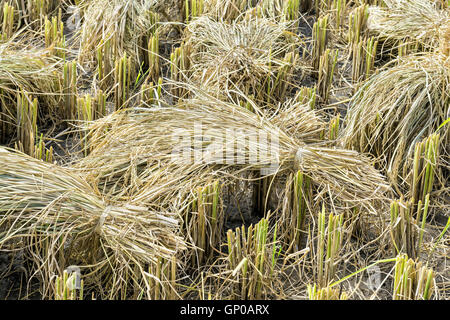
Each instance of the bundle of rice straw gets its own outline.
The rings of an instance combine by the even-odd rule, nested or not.
[[[278,90],[278,96],[282,96],[285,92],[284,88],[294,73],[302,67],[295,51],[298,42],[294,41],[294,35],[288,31],[292,22],[276,22],[270,19],[257,17],[249,15],[243,19],[231,22],[217,21],[207,16],[202,16],[188,24],[185,39],[185,46],[189,48],[190,54],[192,79],[197,83],[207,87],[215,88],[219,92],[228,91],[237,88],[247,95],[252,94],[256,99],[261,99],[269,92]]]
[[[63,70],[63,60],[52,55],[50,50],[18,46],[13,43],[14,39],[10,39],[8,42],[0,43],[0,143],[9,143],[10,139],[14,136],[18,122],[18,107],[17,103],[19,95],[25,92],[30,94],[39,100],[39,111],[37,115],[40,121],[45,117],[52,119],[60,119],[61,111],[59,107],[59,102],[61,101]]]
[[[83,13],[83,17],[81,29],[79,33],[80,43],[80,57],[83,62],[89,62],[88,58],[93,60],[100,44],[110,39],[112,43],[111,46],[115,52],[115,56],[122,56],[126,52],[128,56],[133,58],[133,61],[139,65],[140,61],[140,53],[147,45],[144,41],[154,27],[154,18],[152,10],[157,6],[159,0],[111,0],[102,0],[98,1],[84,0],[77,4]]]
[[[80,169],[107,194],[116,199],[131,198],[155,207],[183,211],[189,204],[186,199],[200,186],[205,186],[212,178],[235,179],[244,171],[258,171],[264,177],[300,169],[319,186],[332,192],[340,199],[356,205],[362,204],[373,212],[373,201],[384,198],[387,187],[381,174],[370,165],[371,161],[357,152],[323,147],[320,143],[308,145],[288,135],[262,116],[232,103],[222,101],[204,92],[197,91],[194,98],[182,102],[177,106],[165,108],[141,108],[119,111],[91,124],[90,147],[92,152],[75,166]],[[302,133],[296,128],[297,136],[310,141],[317,139],[321,126],[310,125],[307,118],[311,113],[304,107],[303,112],[304,129]],[[312,116],[312,123],[317,120]]]
[[[439,46],[439,35],[450,27],[450,15],[448,10],[441,10],[437,8],[437,2],[426,0],[384,0],[385,6],[381,7],[373,6],[369,7],[369,15],[367,25],[369,32],[386,41],[391,42],[395,45],[400,41],[407,39],[420,43],[427,51],[433,50]]]
[[[356,149],[361,152],[367,152],[382,159],[391,182],[394,186],[398,186],[400,176],[405,179],[410,171],[405,165],[407,159],[412,157],[416,143],[436,131],[440,126],[450,115],[450,57],[439,52],[411,55],[392,62],[395,66],[386,68],[370,78],[356,93],[351,104],[346,120],[347,126],[342,132],[341,137],[344,147]],[[449,144],[449,125],[440,129],[446,131],[441,134],[441,150],[445,151]],[[440,154],[444,157],[447,151]]]
[[[56,104],[60,98],[57,93],[60,92],[60,83],[62,80],[62,69],[63,61],[59,58],[52,55],[49,49],[38,49],[31,47],[19,47],[14,44],[13,39],[0,44],[0,88],[2,95],[10,93],[14,95],[22,90],[27,91],[39,96],[50,106]],[[47,92],[54,92],[54,95],[43,94]],[[4,102],[3,96],[0,96],[2,102]]]
[[[80,266],[83,272],[89,272],[91,276],[86,278],[86,289],[94,285],[101,290],[107,289],[109,297],[117,297],[117,292],[131,283],[145,292],[148,284],[146,278],[147,267],[158,262],[159,258],[169,258],[185,247],[183,239],[178,236],[178,221],[177,217],[162,210],[155,212],[132,203],[122,204],[108,203],[97,190],[71,170],[37,160],[20,153],[4,148],[0,148],[0,236],[0,250],[7,250],[10,243],[17,242],[21,244],[15,246],[16,250],[26,250],[35,264],[33,275],[40,276],[43,285],[42,294],[49,297],[54,289],[53,277],[70,265]]]

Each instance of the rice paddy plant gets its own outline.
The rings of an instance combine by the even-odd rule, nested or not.
[[[432,1],[416,0],[408,0],[404,1],[396,0],[386,0],[383,7],[376,6],[369,8],[369,18],[367,26],[369,32],[378,37],[379,41],[384,43],[385,46],[396,47],[401,41],[408,40],[414,43],[418,42],[421,45],[418,47],[425,51],[432,51],[439,47],[440,35],[442,35],[449,26],[449,20],[450,18],[448,10],[442,10],[438,8],[436,2]]]
[[[161,99],[162,95],[163,79],[161,78],[158,79],[158,83],[156,85],[151,82],[149,83],[148,77],[145,82],[142,85],[140,89],[140,105],[147,106],[151,106],[157,103]]]
[[[425,198],[431,194],[432,192],[437,169],[437,162],[439,158],[439,144],[441,139],[439,134],[432,134],[432,135],[417,143],[415,147],[413,165],[412,164],[413,173],[410,177],[410,190],[411,192],[410,197],[418,201],[425,202]]]
[[[99,83],[99,87],[103,90],[107,90],[114,82],[115,68],[116,55],[114,43],[112,37],[106,37],[105,41],[104,39],[100,40],[99,45],[97,49],[97,71]]]
[[[332,1],[330,0],[314,0],[314,5],[317,18],[318,17],[322,14],[326,13],[327,12],[332,8]]]
[[[331,89],[336,66],[338,58],[338,50],[326,49],[320,58],[318,73],[318,77],[317,90],[321,101],[326,104],[328,101]]]
[[[23,10],[23,15],[28,19],[28,23],[32,24],[37,21],[39,22],[39,26],[43,26],[45,23],[45,17],[51,15],[49,14],[55,13],[56,9],[58,9],[62,3],[61,1],[53,0],[28,0],[25,6],[20,9]]]
[[[148,83],[149,79],[147,78],[145,82],[142,85],[140,89],[140,105],[147,106],[151,106],[155,104],[161,100],[162,96],[163,79],[159,77],[157,84],[153,84],[153,82]]]
[[[365,4],[354,9],[349,15],[348,32],[347,39],[348,43],[352,45],[356,43],[356,44],[360,42],[362,37],[366,31],[369,14],[369,6]]]
[[[420,199],[416,207],[413,200],[406,202],[402,200],[391,202],[390,230],[393,250],[395,255],[401,253],[405,253],[410,257],[414,258],[418,257],[421,250],[423,239],[424,230],[429,208],[429,195],[427,195],[423,204]]]
[[[289,1],[285,1],[284,7],[284,11],[285,19],[288,20],[298,20],[300,12],[300,0],[287,0]]]
[[[151,0],[138,1],[136,0],[128,0],[124,1],[120,0],[106,0],[94,1],[88,0],[80,4],[80,8],[84,19],[79,36],[80,46],[80,63],[91,65],[96,59],[98,48],[109,39],[113,45],[114,51],[114,56],[106,58],[114,60],[118,57],[122,57],[126,54],[132,61],[133,73],[147,58],[147,47],[149,39],[154,33],[155,25],[155,6],[159,1]]]
[[[299,25],[300,20],[301,8],[304,12],[309,8],[303,9],[311,4],[307,1],[293,0],[279,0],[273,1],[263,0],[256,3],[255,11],[250,12],[252,13],[256,12],[256,15],[261,18],[263,17],[275,20],[281,22],[290,22],[289,27],[289,32],[297,33]],[[246,7],[250,7],[253,5],[249,5]]]
[[[277,225],[275,225],[272,238],[270,237],[269,222],[266,218],[262,220],[254,226],[236,228],[234,232],[231,228],[227,233],[227,244],[228,252],[227,256],[228,268],[232,273],[230,281],[231,294],[230,299],[251,300],[259,300],[267,297],[271,292],[271,283],[273,279],[276,265],[280,252],[277,246]]]
[[[284,59],[284,66],[278,69],[274,80],[269,79],[268,84],[268,90],[267,99],[269,103],[274,99],[271,97],[275,97],[275,100],[278,101],[283,98],[287,96],[288,89],[289,85],[289,80],[295,72],[295,67],[298,63],[297,62],[299,59],[299,55],[292,52],[288,52]]]
[[[251,102],[250,101],[246,101],[240,100],[239,103],[241,107],[246,109],[252,112],[256,112],[255,111],[253,107]],[[251,100],[255,99],[253,98],[255,97],[250,97]]]
[[[114,93],[115,99],[115,110],[118,110],[127,106],[128,99],[130,98],[132,66],[131,57],[127,57],[126,52],[125,55],[119,59],[116,60],[115,65],[114,73],[115,89]]]
[[[313,111],[316,107],[316,102],[317,98],[316,94],[317,90],[316,86],[315,86],[311,88],[307,87],[301,87],[296,96],[295,100],[302,104],[307,104]]]
[[[185,0],[185,15],[186,23],[187,23],[191,20],[196,18],[202,15],[203,14],[205,3],[204,5],[204,0]]]
[[[244,14],[247,10],[256,6],[259,2],[259,0],[206,0],[204,4],[203,13],[211,15],[215,18],[220,21],[232,21],[237,19]]]
[[[15,143],[15,149],[37,159],[49,162],[53,162],[53,148],[46,149],[42,133],[38,139],[38,129],[37,125],[38,111],[38,102],[36,98],[32,100],[31,96],[24,92],[23,92],[18,95],[17,108],[17,140]]]
[[[296,175],[294,179],[294,203],[293,207],[297,217],[296,222],[296,233],[294,239],[298,247],[300,244],[300,232],[303,228],[304,223],[307,211],[308,200],[311,196],[311,182],[310,178],[299,171]]]
[[[315,283],[314,286],[308,285],[308,288],[307,286],[309,300],[348,300],[348,294],[345,292],[341,292],[341,290],[336,288],[328,287],[323,288],[317,287]]]
[[[61,117],[61,112],[57,107],[61,100],[60,92],[62,77],[62,61],[58,58],[49,54],[48,50],[25,48],[15,48],[11,42],[0,43],[0,88],[0,123],[1,128],[0,137],[2,143],[9,143],[11,136],[15,134],[17,121],[17,98],[22,91],[32,93],[39,101],[40,109],[38,121],[45,117],[49,117],[51,121]],[[53,94],[44,94],[51,91]]]
[[[408,160],[413,158],[414,150],[416,143],[435,132],[438,128],[448,117],[450,96],[450,75],[449,70],[445,65],[449,58],[439,54],[428,53],[426,54],[409,56],[390,68],[386,68],[369,78],[359,89],[353,97],[346,119],[347,126],[342,132],[342,138],[345,147],[369,153],[376,157],[382,157],[381,161],[391,183],[401,194],[406,188],[400,178],[406,179],[412,169],[404,168]],[[441,151],[448,142],[448,127],[443,126],[438,146]],[[444,181],[444,177],[439,177],[439,181]]]
[[[14,27],[18,28],[23,25],[25,25],[33,30],[40,30],[40,28],[44,26],[45,16],[52,16],[57,13],[57,9],[62,5],[62,1],[54,0],[19,0],[9,1],[3,0],[5,1],[0,1],[0,6],[3,7],[7,4],[10,10],[14,11],[16,26]],[[12,11],[7,11],[10,13]]]
[[[36,144],[34,152],[33,157],[37,159],[51,163],[53,163],[53,148],[51,145],[49,149],[46,148],[44,141],[43,135],[42,133],[39,139],[39,142]]]
[[[315,22],[313,26],[313,30],[312,41],[313,41],[312,48],[312,65],[315,70],[318,70],[320,65],[320,60],[326,49],[328,41],[328,25],[329,15],[320,18]]]
[[[22,239],[22,245],[15,250],[24,250],[24,254],[34,264],[32,274],[42,280],[41,294],[45,297],[53,296],[56,289],[54,281],[48,278],[54,274],[60,274],[60,266],[65,264],[81,266],[89,275],[84,284],[97,291],[103,298],[128,297],[127,285],[132,284],[138,292],[150,290],[147,280],[148,272],[142,266],[156,264],[159,257],[169,260],[184,247],[184,241],[178,234],[179,222],[174,214],[152,211],[135,203],[122,203],[115,205],[106,201],[96,187],[92,187],[73,170],[47,163],[1,147],[0,159],[3,164],[0,169],[0,195],[1,229],[0,246],[4,250],[12,240]]]
[[[342,33],[344,25],[345,20],[345,16],[347,9],[348,5],[347,0],[333,0],[332,5],[331,3],[331,8],[333,12],[332,18],[334,26],[334,28],[339,34]]]
[[[330,120],[329,126],[328,137],[329,140],[337,140],[339,135],[340,121],[340,114],[337,115],[337,116]]]
[[[345,233],[344,214],[336,215],[330,213],[327,220],[324,205],[318,217],[317,234],[317,241],[315,249],[316,255],[316,267],[315,272],[316,282],[320,288],[325,288],[335,279],[338,256],[341,249]]]
[[[285,18],[286,11],[289,0],[285,1],[286,0],[263,0],[258,3],[256,8],[257,14],[260,17],[266,17],[278,20]]]
[[[174,83],[183,81],[187,76],[188,71],[190,67],[190,62],[189,57],[190,47],[187,45],[183,45],[173,50],[171,54],[170,59],[171,64],[170,65],[170,72],[171,78],[174,82]],[[172,90],[172,94],[176,97],[182,98],[186,95],[186,90],[181,86],[174,84]]]
[[[397,55],[399,58],[408,56],[408,55],[422,51],[426,51],[425,50],[420,44],[418,41],[412,41],[408,39],[404,39],[406,40],[399,40],[398,43],[399,43],[397,49]],[[400,58],[399,61],[401,61]]]
[[[33,156],[35,149],[35,143],[37,136],[38,101],[36,98],[32,99],[31,96],[24,92],[23,92],[17,96],[17,136],[18,146],[20,150],[27,154]]]
[[[85,127],[88,127],[89,123],[105,116],[106,114],[106,96],[103,91],[99,91],[93,100],[90,94],[86,94],[83,98],[78,98],[76,107],[77,113],[77,118],[81,125],[86,128],[80,130],[80,138],[83,149],[86,155],[91,151],[87,148],[90,131]]]
[[[2,9],[0,17],[2,18],[1,23],[1,35],[0,39],[1,41],[5,41],[11,38],[15,29],[14,30],[15,24],[15,8],[7,3],[8,2],[5,2]]]
[[[397,256],[395,265],[393,289],[393,300],[430,300],[433,296],[433,290],[435,286],[435,272],[422,264],[422,262],[416,262],[404,254],[402,254]]]
[[[157,82],[160,75],[160,71],[161,67],[160,65],[159,44],[159,36],[157,33],[150,37],[150,39],[148,43],[148,51],[149,69],[149,73],[153,80]]]
[[[192,204],[191,213],[186,215],[185,222],[188,233],[192,239],[196,247],[196,254],[192,256],[192,264],[199,266],[204,265],[207,261],[213,257],[214,253],[220,252],[218,246],[220,243],[223,230],[224,214],[220,197],[220,181],[216,181],[205,187],[201,187],[197,189],[197,193],[195,199]]]
[[[302,233],[305,231],[304,226],[306,215],[314,209],[311,208],[312,192],[312,184],[311,179],[300,171],[295,174],[290,174],[287,180],[285,194],[281,215],[279,221],[279,239],[284,243],[285,253],[296,252],[301,249]]]
[[[365,38],[359,42],[353,44],[352,55],[352,77],[353,83],[357,84],[362,81],[368,79],[374,71],[374,67],[376,56],[378,43],[373,36],[370,38]]]
[[[177,271],[178,267],[177,263],[177,259],[174,255],[171,259],[165,259],[159,256],[157,263],[149,267],[148,275],[149,289],[148,298],[152,300],[175,300],[178,298],[177,289]]]
[[[77,71],[77,61],[76,60],[64,63],[63,76],[63,87],[62,91],[64,96],[64,109],[65,107],[64,118],[65,120],[69,121],[77,119],[77,80],[78,76]]]
[[[81,288],[79,289],[76,288],[76,279],[73,274],[69,276],[68,272],[64,269],[63,275],[56,278],[55,283],[55,287],[54,300],[83,300],[84,298],[83,286],[84,286],[83,280],[81,280]]]
[[[64,24],[61,19],[61,14],[56,17],[55,15],[50,21],[46,15],[44,22],[44,26],[45,42],[46,48],[50,49],[51,53],[65,60],[66,52],[66,43],[64,33],[63,35],[64,29]]]

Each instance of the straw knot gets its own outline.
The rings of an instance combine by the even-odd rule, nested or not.
[[[296,170],[300,169],[301,163],[305,155],[305,149],[301,147],[299,147],[295,154],[294,159],[294,170]]]
[[[110,214],[112,209],[112,206],[107,206],[104,210],[100,217],[97,225],[95,229],[95,231],[96,233],[100,233],[104,223],[106,219]]]

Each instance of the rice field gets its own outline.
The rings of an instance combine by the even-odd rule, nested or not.
[[[0,299],[101,300],[448,300],[450,296],[450,6],[449,0],[227,0],[0,0]]]

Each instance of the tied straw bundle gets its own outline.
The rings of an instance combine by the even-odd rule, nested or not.
[[[449,126],[442,126],[450,115],[450,62],[449,49],[450,27],[440,34],[441,41],[439,49],[433,52],[414,54],[395,60],[371,78],[359,89],[353,98],[346,120],[347,126],[342,132],[341,138],[345,147],[369,153],[376,157],[382,157],[382,163],[393,186],[399,190],[403,184],[399,177],[405,180],[411,171],[408,164],[413,156],[415,145],[423,139],[440,130],[440,164],[448,163],[448,149],[450,133]],[[445,181],[445,177],[441,177],[440,181]]]
[[[367,25],[369,32],[387,43],[398,44],[406,38],[410,41],[418,43],[427,51],[433,50],[439,46],[440,40],[440,35],[448,31],[450,24],[450,16],[448,10],[442,10],[437,7],[437,2],[425,0],[384,0],[385,6],[382,7],[374,6],[369,7],[369,15]]]
[[[75,165],[86,172],[87,179],[94,181],[107,193],[118,199],[124,199],[131,196],[138,201],[173,210],[183,210],[188,204],[184,202],[197,187],[206,185],[212,177],[236,178],[244,171],[258,171],[264,177],[295,170],[300,170],[310,177],[317,185],[333,192],[340,199],[356,205],[363,204],[373,212],[372,201],[383,199],[388,189],[381,174],[371,166],[368,158],[353,151],[325,147],[319,143],[307,145],[302,141],[293,138],[262,116],[261,111],[257,114],[230,102],[224,102],[204,92],[195,91],[194,98],[182,101],[178,106],[166,108],[141,108],[119,111],[90,125],[90,155]],[[301,136],[305,141],[317,139],[321,127],[316,118],[305,119],[313,113],[305,106],[297,110],[304,122],[303,132],[296,128],[296,136]],[[253,110],[260,110],[253,102]]]
[[[216,90],[219,95],[228,89],[238,88],[247,95],[252,95],[257,99],[266,100],[267,96],[276,95],[278,101],[283,101],[287,88],[296,71],[306,69],[295,52],[299,44],[294,33],[289,31],[292,23],[288,21],[276,22],[272,19],[256,16],[249,14],[244,18],[232,22],[216,21],[207,15],[199,17],[188,24],[185,38],[184,47],[189,49],[189,57],[191,65],[189,70],[192,74],[191,80]]]
[[[143,206],[107,203],[97,190],[71,170],[37,160],[20,153],[4,148],[0,148],[0,161],[2,165],[0,169],[0,248],[5,251],[13,243],[20,243],[15,248],[19,250],[26,249],[35,265],[35,275],[40,274],[43,285],[42,294],[48,297],[55,288],[51,277],[60,274],[69,265],[79,265],[92,275],[89,280],[97,279],[100,290],[109,289],[108,296],[113,298],[119,289],[131,281],[144,291],[148,288],[145,266],[156,264],[159,258],[169,259],[186,245],[178,233],[178,221],[176,216],[162,211],[154,212]]]

